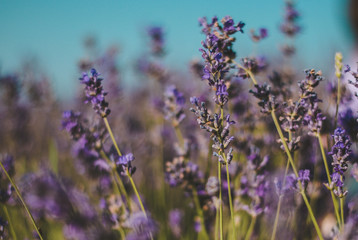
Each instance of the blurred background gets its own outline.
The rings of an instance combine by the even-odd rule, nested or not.
[[[51,80],[52,87],[56,90],[55,94],[57,98],[65,99],[74,95],[77,84],[78,74],[78,60],[87,54],[84,47],[84,40],[89,37],[96,40],[96,49],[101,52],[109,46],[115,46],[120,51],[116,58],[121,67],[123,80],[127,85],[134,86],[134,63],[146,48],[146,28],[151,25],[162,26],[165,32],[166,52],[165,60],[172,69],[188,69],[187,63],[194,58],[200,58],[199,49],[202,38],[197,18],[205,16],[210,18],[216,15],[220,20],[223,16],[230,15],[237,21],[241,20],[246,23],[245,30],[245,35],[238,36],[238,42],[235,46],[240,58],[246,56],[253,51],[253,44],[248,35],[250,29],[267,28],[269,37],[260,43],[259,50],[260,54],[272,56],[279,55],[279,43],[284,41],[279,26],[284,14],[284,1],[267,1],[263,0],[243,1],[235,1],[229,0],[222,3],[212,0],[184,1],[169,1],[165,0],[151,1],[30,1],[19,1],[1,0],[0,5],[0,27],[2,31],[0,35],[0,73],[5,74],[16,71],[26,62],[35,62],[46,74]],[[350,29],[348,17],[348,0],[321,0],[311,1],[305,0],[297,2],[297,9],[301,15],[299,23],[303,30],[294,41],[297,49],[296,64],[297,69],[314,68],[326,71],[332,68],[333,56],[336,51],[341,51],[346,58],[352,55],[353,39]]]

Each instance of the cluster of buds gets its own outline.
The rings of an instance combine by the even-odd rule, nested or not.
[[[225,17],[221,19],[221,25],[217,17],[212,18],[212,22],[208,23],[206,18],[200,18],[199,21],[200,25],[203,27],[202,32],[208,35],[212,35],[216,36],[216,42],[220,52],[223,53],[225,63],[235,58],[235,53],[232,49],[232,45],[236,38],[230,36],[238,32],[243,33],[243,27],[246,25],[240,21],[239,23],[235,24],[233,19],[229,16],[225,16]]]
[[[86,98],[85,103],[91,103],[93,108],[95,111],[97,113],[103,118],[107,117],[110,113],[110,109],[108,107],[108,102],[105,101],[105,96],[108,94],[103,90],[102,81],[103,79],[99,77],[100,74],[94,69],[92,67],[91,72],[91,76],[90,76],[85,72],[83,73],[81,78],[79,78],[82,84],[85,84],[85,92]]]
[[[218,157],[218,160],[224,164],[228,163],[229,164],[232,159],[232,149],[231,147],[226,155],[224,155],[226,159],[226,162],[222,154],[225,154],[225,150],[229,147],[230,143],[234,140],[235,137],[229,136],[229,129],[231,125],[235,124],[235,122],[230,120],[230,115],[226,115],[226,117],[215,114],[213,116],[209,114],[204,102],[199,103],[199,99],[193,96],[190,100],[193,105],[194,103],[195,107],[190,109],[197,117],[197,121],[201,128],[206,130],[211,133],[211,136],[213,140],[213,144],[212,147],[218,152],[214,152],[214,156]],[[226,124],[224,125],[224,120]]]
[[[252,58],[247,57],[242,59],[241,58],[242,64],[242,65],[246,70],[239,68],[238,71],[237,76],[242,79],[245,79],[250,78],[248,71],[254,74],[256,74],[262,71],[267,67],[267,63],[265,58],[263,57],[250,57]]]
[[[344,174],[348,168],[348,158],[351,153],[351,146],[352,144],[348,135],[346,135],[345,130],[338,127],[332,136],[334,141],[334,145],[332,147],[331,152],[329,152],[333,159],[332,165],[333,165],[332,181],[331,186],[326,186],[331,189],[334,188],[334,192],[337,196],[341,198],[345,196],[348,192],[344,188]]]
[[[271,90],[270,86],[265,83],[266,84],[260,85],[257,84],[255,85],[256,91],[252,90],[248,91],[251,93],[258,99],[260,100],[258,104],[261,108],[260,112],[268,114],[277,109],[279,105],[277,104],[275,100],[275,96],[271,94]]]
[[[265,172],[263,170],[269,160],[268,156],[260,157],[259,149],[252,146],[251,152],[247,157],[247,164],[245,169],[241,178],[241,189],[238,191],[238,195],[243,199],[247,198],[250,200],[250,204],[244,204],[245,201],[234,201],[237,208],[245,211],[252,216],[255,217],[263,213],[266,209],[264,202],[264,198],[269,187],[269,182],[267,181]]]
[[[164,94],[165,99],[164,102],[164,111],[165,117],[167,120],[171,120],[174,127],[178,126],[183,120],[185,117],[184,111],[185,103],[185,99],[182,93],[174,86],[169,86],[166,90]]]
[[[282,32],[287,36],[289,37],[293,37],[302,29],[296,23],[299,17],[299,13],[296,10],[293,2],[291,1],[286,1],[286,5],[284,22],[282,23],[280,27]]]
[[[304,125],[308,126],[309,131],[308,134],[314,136],[318,136],[320,133],[322,127],[323,121],[326,117],[321,113],[321,109],[318,107],[318,103],[322,101],[318,97],[316,92],[314,91],[315,89],[323,79],[321,72],[317,72],[313,69],[305,70],[306,78],[299,82],[300,92],[300,99],[299,104],[304,108],[305,114],[303,120]]]

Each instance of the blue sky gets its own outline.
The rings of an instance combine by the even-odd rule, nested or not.
[[[129,76],[128,82],[132,75],[128,74],[134,61],[146,47],[144,37],[144,29],[150,25],[159,25],[165,28],[168,54],[166,58],[168,65],[178,69],[183,69],[191,59],[200,57],[198,50],[202,37],[198,23],[198,18],[204,16],[210,18],[215,15],[220,18],[229,14],[237,21],[243,20],[246,24],[246,33],[252,28],[266,27],[269,31],[269,38],[260,44],[259,51],[265,54],[277,54],[279,44],[284,40],[278,29],[283,17],[284,0],[247,0],[225,1],[203,0],[195,1],[183,0],[179,1],[163,0],[112,1],[108,0],[96,1],[69,1],[65,0],[59,1],[50,0],[46,1],[33,0],[29,1],[1,0],[0,5],[0,71],[4,73],[10,73],[18,68],[24,58],[35,56],[51,79],[58,96],[69,96],[75,93],[74,87],[78,77],[77,62],[80,57],[84,56],[85,51],[82,43],[85,36],[94,35],[98,40],[100,46],[103,50],[109,45],[118,44],[121,50],[118,62],[120,66],[128,71],[125,76]],[[351,46],[345,14],[345,0],[302,0],[297,2],[297,8],[302,16],[300,23],[303,27],[303,31],[296,41],[299,51],[298,57],[308,67],[324,69],[328,58],[333,58],[334,52],[341,51],[348,56]],[[247,35],[238,36],[238,41],[235,46],[241,58],[252,51],[252,44]]]

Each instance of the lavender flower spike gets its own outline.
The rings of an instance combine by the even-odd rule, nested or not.
[[[82,75],[82,78],[79,78],[82,84],[85,84],[85,92],[86,98],[85,103],[91,103],[94,110],[103,118],[107,117],[110,113],[110,109],[108,107],[108,102],[105,101],[105,97],[107,94],[107,92],[104,92],[101,82],[103,79],[98,77],[100,75],[93,67],[91,70],[91,78],[85,71]]]

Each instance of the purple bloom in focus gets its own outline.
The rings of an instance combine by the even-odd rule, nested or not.
[[[85,92],[86,98],[85,103],[91,103],[93,108],[97,114],[98,113],[102,118],[106,117],[110,114],[110,110],[108,107],[108,102],[105,101],[105,97],[108,93],[104,92],[103,87],[101,82],[103,79],[98,77],[100,75],[93,67],[91,70],[91,77],[85,72],[83,73],[81,78],[79,78],[82,84],[85,84]]]
[[[332,156],[333,160],[332,164],[333,166],[333,172],[331,176],[332,180],[332,184],[327,187],[334,188],[334,192],[338,197],[342,198],[348,193],[344,189],[344,174],[348,168],[348,158],[351,153],[351,146],[352,144],[350,140],[348,135],[346,135],[345,130],[339,127],[334,131],[334,135],[332,135],[334,141],[334,145],[333,145],[331,150],[328,154]]]

